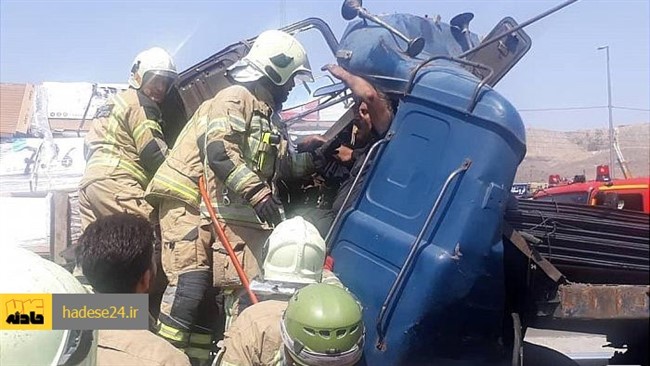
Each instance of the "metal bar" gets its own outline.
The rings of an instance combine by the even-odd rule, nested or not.
[[[455,177],[468,170],[471,165],[471,160],[466,158],[461,165],[448,176],[441,189],[418,235],[412,244],[410,250],[404,263],[390,289],[383,303],[376,321],[377,333],[378,336],[377,345],[378,350],[385,348],[383,343],[385,336],[384,328],[382,325],[393,299],[398,289],[405,280],[407,272],[413,264],[418,246],[430,224],[451,182]]]
[[[555,282],[562,282],[565,280],[565,276],[554,266],[547,260],[541,256],[533,246],[529,245],[526,239],[519,233],[511,227],[505,220],[502,224],[502,229],[504,236],[510,240],[521,252],[536,263],[543,270],[545,274]]]
[[[490,39],[483,42],[476,47],[469,50],[457,56],[458,58],[462,58],[483,48],[499,40],[504,37],[516,32],[521,29],[561,9],[579,0],[569,0],[555,7],[550,9],[545,12],[534,17],[509,30],[502,33]]]
[[[608,128],[609,150],[609,164],[611,171],[611,180],[615,179],[614,153],[613,148],[614,144],[613,123],[612,98],[611,81],[610,64],[610,60],[609,45],[605,46],[596,48],[599,50],[606,49],[607,90],[608,94]]]
[[[419,64],[411,73],[404,95],[410,94],[412,91],[414,84],[413,84],[418,72],[426,65],[431,62],[441,59],[486,70],[489,72],[487,76],[481,79],[474,91],[470,100],[470,103],[468,107],[468,112],[472,113],[478,101],[478,94],[482,88],[492,76],[494,73],[493,69],[489,66],[466,60],[462,60],[458,58],[442,55],[438,56],[435,56],[428,59]]]
[[[308,115],[339,103],[352,98],[352,95],[346,95],[344,96],[340,96],[336,98],[327,101],[327,102],[320,104],[316,107],[307,111],[298,114],[282,122],[286,125],[289,126],[297,122],[302,118]]]
[[[97,84],[93,82],[92,87],[91,95],[86,106],[82,119],[79,124],[76,133],[77,133],[77,137],[80,137],[80,132],[84,125],[87,117],[87,115],[93,99],[95,96],[97,92]]]
[[[328,24],[321,19],[315,17],[311,17],[282,28],[280,29],[289,33],[294,33],[300,31],[305,31],[314,28],[318,30],[323,36],[331,51],[334,56],[339,47],[339,43],[331,29]],[[250,41],[254,41],[254,38],[249,40]]]
[[[66,263],[66,260],[61,256],[61,252],[67,248],[70,244],[70,209],[69,196],[68,192],[62,191],[54,191],[51,196],[50,207],[51,230],[50,235],[50,259],[57,264],[62,265]]]
[[[392,133],[389,132],[387,136],[373,144],[367,154],[357,175],[354,180],[352,185],[349,190],[343,202],[343,203],[329,229],[327,234],[325,238],[325,242],[329,244],[330,239],[334,229],[338,223],[343,211],[344,211],[349,200],[352,192],[358,183],[359,179],[367,164],[371,156],[373,156],[377,150],[379,146],[383,144],[388,142],[392,136]],[[330,246],[328,244],[328,249]]]
[[[322,134],[322,137],[329,140],[337,136],[351,124],[354,118],[355,114],[355,109],[353,105],[340,117],[338,121],[333,124],[326,132]]]

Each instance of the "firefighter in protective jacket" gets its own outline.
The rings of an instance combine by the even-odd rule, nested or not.
[[[237,366],[241,365],[262,366],[277,366],[281,365],[294,366],[354,366],[362,359],[365,331],[362,315],[362,306],[351,293],[341,287],[322,283],[315,283],[300,289],[289,299],[288,303],[272,300],[260,302],[244,310],[241,315],[226,333],[222,350],[217,363],[221,366]]]
[[[151,178],[165,158],[167,147],[163,137],[161,111],[159,106],[164,100],[177,75],[176,68],[170,55],[163,49],[155,47],[139,53],[133,63],[129,80],[129,89],[116,95],[96,112],[92,127],[85,140],[86,169],[79,188],[79,200],[82,230],[99,217],[122,212],[138,215],[148,219],[153,209],[144,199],[144,192]]]
[[[147,200],[158,207],[163,246],[162,250],[163,266],[169,282],[163,298],[159,320],[159,334],[185,350],[191,358],[202,360],[208,359],[209,337],[216,321],[205,316],[216,312],[205,310],[214,300],[205,293],[212,287],[218,287],[231,295],[227,301],[233,301],[241,284],[220,242],[212,239],[209,217],[200,196],[198,185],[199,178],[204,177],[221,225],[250,279],[258,273],[262,247],[273,226],[281,221],[283,209],[273,192],[273,178],[278,177],[304,176],[314,172],[311,153],[291,154],[286,153],[286,143],[270,119],[274,111],[278,111],[294,85],[294,78],[312,79],[309,62],[303,46],[292,36],[284,32],[274,30],[261,33],[247,55],[228,69],[228,75],[234,84],[201,105],[181,132],[173,149],[152,180],[147,191]]]

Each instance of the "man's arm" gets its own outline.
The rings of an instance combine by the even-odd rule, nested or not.
[[[232,191],[239,195],[252,206],[261,221],[274,225],[281,221],[281,203],[273,198],[272,191],[268,184],[264,181],[246,164],[244,150],[244,139],[248,138],[247,129],[247,124],[251,121],[253,112],[251,101],[235,92],[231,95],[224,96],[224,100],[214,106],[213,117],[207,123],[207,131],[205,136],[200,136],[197,142],[215,176]],[[249,152],[248,157],[251,160],[253,152]],[[256,164],[249,160],[248,164]]]
[[[200,147],[205,145],[205,154],[208,164],[215,174],[216,178],[222,182],[232,191],[238,194],[254,206],[272,192],[269,186],[260,179],[258,175],[249,168],[244,160],[240,144],[245,137],[247,120],[252,117],[252,112],[248,113],[244,100],[226,100],[220,108],[225,112],[217,112],[216,117],[208,121],[205,142],[198,141]]]
[[[335,77],[345,83],[350,89],[355,96],[368,105],[369,112],[374,124],[379,125],[388,125],[391,121],[392,117],[388,103],[369,82],[362,78],[349,72],[338,65],[332,64],[328,64],[322,68],[327,70]]]

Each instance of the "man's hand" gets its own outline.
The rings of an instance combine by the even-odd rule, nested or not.
[[[334,137],[321,145],[321,146],[314,150],[312,154],[315,167],[317,170],[321,169],[326,165],[329,160],[333,158],[336,150],[338,148],[341,146],[341,141],[336,137]]]
[[[337,153],[333,156],[342,163],[348,163],[352,161],[353,159],[353,152],[354,150],[344,145],[341,145],[335,152]]]
[[[335,77],[340,80],[346,81],[345,79],[350,75],[349,72],[344,69],[338,65],[334,64],[327,64],[320,69],[323,71],[328,71]]]
[[[298,142],[297,147],[297,152],[313,152],[320,147],[327,141],[326,138],[321,135],[308,135],[303,138]]]
[[[376,88],[367,80],[351,73],[339,66],[334,64],[327,64],[322,69],[330,72],[335,77],[339,79],[351,90],[353,95],[361,102],[366,104],[373,128],[381,135],[387,131],[391,123],[393,116],[388,98],[382,93],[380,94]]]
[[[253,207],[257,215],[262,221],[274,226],[279,224],[282,220],[280,212],[282,204],[275,199],[272,194],[268,194],[259,202]]]

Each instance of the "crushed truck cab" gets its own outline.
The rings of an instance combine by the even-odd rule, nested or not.
[[[363,305],[366,331],[363,362],[368,365],[404,365],[437,364],[446,365],[519,364],[525,326],[536,323],[537,317],[564,319],[637,319],[647,328],[647,283],[634,283],[623,291],[605,286],[596,287],[598,300],[614,302],[623,297],[639,300],[635,309],[619,308],[619,313],[602,312],[588,304],[582,305],[579,317],[570,301],[595,288],[573,285],[556,267],[536,251],[534,234],[520,234],[506,223],[506,211],[519,212],[510,192],[515,174],[527,151],[523,120],[511,103],[493,88],[529,49],[532,41],[512,18],[505,18],[482,40],[468,29],[472,13],[458,14],[448,24],[435,19],[407,14],[372,15],[356,1],[345,1],[341,13],[350,22],[339,41],[324,21],[314,17],[282,28],[293,34],[311,30],[319,32],[339,65],[364,78],[398,104],[389,132],[373,145],[365,159],[364,180],[351,177],[361,192],[338,212],[326,239],[336,273]],[[180,74],[177,90],[188,117],[203,102],[231,83],[224,74],[227,67],[244,56],[255,38],[251,38],[228,47]],[[284,121],[284,126],[315,111],[351,99],[343,86],[329,85],[322,91],[312,91],[311,96],[326,96],[313,108]],[[351,113],[346,113],[323,135],[331,139],[351,123]],[[639,253],[648,253],[647,235],[639,234]],[[525,23],[530,24],[574,1],[569,1]],[[648,263],[644,262],[634,268],[647,275]],[[635,224],[648,219],[635,217]],[[530,278],[538,278],[533,287]],[[525,232],[526,225],[516,228]]]
[[[415,59],[401,52],[405,42],[396,41],[386,29],[360,20],[349,25],[340,42],[338,62],[356,74],[367,75],[378,87],[401,100],[387,137],[377,143],[360,197],[337,221],[328,243],[341,279],[364,303],[367,343],[365,356],[369,364],[411,364],[427,360],[484,357],[488,348],[498,345],[503,318],[504,300],[503,248],[501,230],[506,201],[518,166],[525,154],[525,136],[523,123],[515,108],[502,96],[464,68],[463,64],[452,58],[463,51],[455,41],[448,25],[435,24],[432,20],[410,15],[399,14],[382,17],[384,21],[413,38],[425,34],[425,48]]]

